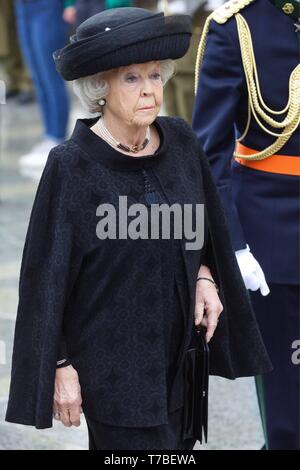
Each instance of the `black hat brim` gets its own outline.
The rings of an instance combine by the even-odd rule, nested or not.
[[[75,35],[72,43],[57,51],[53,55],[57,70],[64,79],[68,81],[119,67],[137,63],[144,63],[149,61],[169,59],[177,59],[185,55],[189,47],[191,35],[191,18],[187,15],[181,15],[165,16],[159,12],[139,21],[129,22],[111,30],[103,31],[97,34],[77,40]]]

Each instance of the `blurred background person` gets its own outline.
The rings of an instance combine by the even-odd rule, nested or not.
[[[183,118],[191,125],[195,97],[194,92],[194,74],[197,51],[204,24],[209,14],[217,7],[224,3],[224,0],[160,0],[158,3],[158,9],[165,12],[165,14],[189,14],[192,18],[192,35],[191,44],[188,53],[182,58],[176,61],[176,73],[173,77],[167,84],[165,88],[165,101],[166,113],[170,116],[179,116]]]
[[[42,141],[35,145],[30,152],[20,158],[20,165],[27,167],[44,167],[50,149],[65,139],[69,114],[69,101],[65,83],[56,71],[52,55],[53,51],[64,46],[67,40],[68,24],[63,18],[65,4],[64,0],[20,0],[15,0],[15,7],[17,26],[20,44],[24,59],[30,71],[34,85],[41,112],[43,129]]]
[[[105,9],[118,8],[123,7],[127,7],[131,6],[134,2],[133,0],[105,0],[104,5],[105,3]]]
[[[106,9],[120,7],[126,7],[131,6],[134,2],[131,0],[65,0],[65,7],[63,17],[66,22],[73,24],[79,25],[91,16],[100,12]]]
[[[6,100],[15,97],[20,104],[25,104],[33,101],[34,99],[33,86],[27,69],[23,61],[19,46],[14,13],[13,0],[0,0],[0,61],[3,66],[4,74],[1,78],[6,83]]]
[[[66,22],[73,24],[77,26],[87,19],[91,16],[104,10],[105,6],[105,0],[65,0],[65,7],[63,17]]]
[[[77,13],[76,0],[64,0],[64,5],[63,18],[65,22],[75,25],[77,20]],[[86,4],[90,3],[89,0],[83,0],[81,3]]]
[[[135,7],[145,8],[149,10],[157,10],[157,5],[158,1],[156,0],[134,0],[134,2],[133,2]]]

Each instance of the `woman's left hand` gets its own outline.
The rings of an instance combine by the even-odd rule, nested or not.
[[[195,326],[202,325],[207,328],[206,335],[206,341],[209,342],[213,335],[217,326],[220,315],[223,309],[223,305],[220,301],[217,290],[214,284],[208,280],[202,279],[204,280],[198,280],[196,286],[195,315]],[[198,273],[198,277],[205,277],[213,280],[210,270],[207,266],[202,265]]]

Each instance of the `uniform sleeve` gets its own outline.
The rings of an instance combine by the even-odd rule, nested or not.
[[[6,420],[17,423],[34,425],[38,428],[52,427],[52,414],[53,394],[56,365],[64,339],[64,312],[81,264],[81,258],[74,241],[74,228],[68,206],[67,179],[60,167],[59,150],[54,149],[50,153],[38,187],[31,214],[23,252],[19,284],[19,297],[13,349],[11,381]]]
[[[242,228],[240,223],[236,206],[233,200],[231,174],[231,162],[235,145],[235,123],[244,77],[238,45],[234,43],[233,39],[225,29],[224,25],[219,25],[212,20],[207,40],[206,50],[200,76],[193,117],[193,127],[206,155],[209,160],[213,176],[217,186],[226,215],[233,246],[235,250],[245,247],[246,243]]]

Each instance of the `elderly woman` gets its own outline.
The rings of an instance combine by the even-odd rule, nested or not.
[[[20,294],[15,336],[10,394],[6,420],[42,428],[51,427],[53,415],[66,426],[79,425],[81,408],[87,420],[90,449],[192,449],[196,439],[184,439],[182,434],[185,390],[184,374],[185,359],[195,325],[204,327],[211,351],[211,373],[230,378],[258,374],[270,370],[270,364],[256,324],[230,243],[222,210],[205,158],[190,127],[180,118],[157,117],[163,101],[163,86],[173,73],[172,60],[184,56],[189,46],[191,26],[189,16],[165,16],[138,8],[123,8],[103,12],[92,17],[78,27],[71,43],[54,55],[57,68],[66,80],[74,80],[75,93],[96,117],[89,119],[78,119],[71,138],[51,151],[39,185],[30,220],[21,267]],[[155,216],[154,208],[174,209],[169,236],[164,225]],[[188,224],[196,218],[196,231]],[[183,218],[185,230],[179,230]]]

